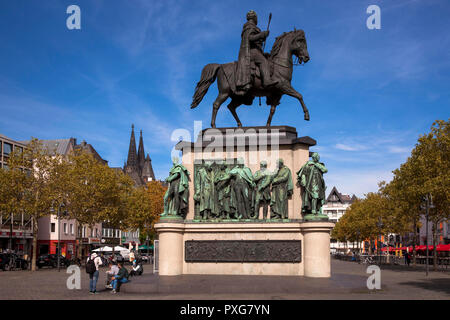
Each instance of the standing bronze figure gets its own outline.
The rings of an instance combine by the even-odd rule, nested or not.
[[[201,217],[205,220],[213,218],[217,214],[215,197],[214,178],[214,172],[211,163],[208,162],[198,170],[195,180],[195,188],[194,201],[199,204],[199,212]]]
[[[252,201],[253,191],[254,185],[252,172],[249,168],[245,166],[243,158],[239,158],[235,167],[230,170],[230,174],[233,178],[232,183],[232,195],[234,198],[232,201],[235,206],[235,214],[237,219],[250,219],[252,215],[253,202]]]
[[[173,166],[166,181],[170,184],[164,196],[164,213],[160,216],[178,216],[185,217],[187,213],[188,204],[189,188],[189,172],[182,164],[178,164],[178,158],[173,158]]]
[[[271,208],[271,218],[278,219],[288,219],[288,198],[292,195],[293,191],[293,187],[292,176],[290,169],[284,165],[283,159],[279,159],[277,163],[277,170],[272,180]]]
[[[230,171],[224,161],[223,161],[219,168],[215,178],[215,182],[217,195],[218,205],[218,212],[220,217],[224,219],[230,219],[230,215],[232,206],[231,199],[232,201],[231,190],[231,178]]]
[[[263,53],[260,43],[268,37],[268,32],[262,32],[256,27],[257,20],[256,13],[251,11],[247,15],[248,22],[244,26],[241,38],[241,44],[238,61],[225,64],[208,64],[203,68],[200,80],[197,84],[191,105],[191,109],[197,107],[200,103],[211,85],[217,77],[219,93],[213,105],[211,124],[212,129],[216,127],[215,121],[219,108],[227,99],[231,98],[228,108],[234,116],[238,126],[243,126],[236,112],[236,108],[243,104],[251,105],[255,97],[266,97],[266,104],[271,106],[270,113],[266,125],[270,126],[276,107],[280,102],[282,95],[286,94],[299,100],[304,113],[304,120],[310,120],[309,112],[303,100],[303,96],[291,86],[292,75],[294,62],[292,56],[297,57],[299,64],[308,62],[310,58],[307,49],[305,34],[303,30],[296,30],[285,33],[276,38],[270,54]]]
[[[303,190],[302,197],[302,212],[305,220],[329,219],[327,216],[322,214],[322,207],[325,202],[325,183],[322,175],[328,171],[323,163],[319,162],[320,158],[318,153],[314,152],[312,155],[312,160],[308,161],[297,173],[297,179]]]
[[[271,173],[267,168],[267,161],[261,161],[260,166],[260,170],[254,173],[253,179],[256,185],[255,188],[255,203],[254,205],[255,209],[254,218],[257,219],[259,218],[259,213],[261,205],[263,206],[263,219],[268,219],[268,207],[270,203],[271,196],[270,195],[270,186],[272,181],[272,177]]]

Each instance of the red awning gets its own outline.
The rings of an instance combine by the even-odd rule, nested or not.
[[[437,251],[450,251],[450,244],[439,244],[441,245],[437,245],[436,248]]]

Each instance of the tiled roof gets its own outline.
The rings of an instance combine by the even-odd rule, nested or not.
[[[64,139],[46,140],[42,140],[43,146],[53,153],[64,155],[65,155],[69,152],[71,143],[73,147],[74,144],[74,140],[75,139],[72,138],[68,139]]]

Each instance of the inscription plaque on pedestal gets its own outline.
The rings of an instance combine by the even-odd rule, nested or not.
[[[301,263],[301,240],[189,240],[185,242],[185,262],[213,262],[217,263],[234,262],[240,263],[245,262],[261,262],[284,263]]]

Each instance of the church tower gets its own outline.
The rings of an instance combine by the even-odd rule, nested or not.
[[[150,157],[149,156],[145,157],[144,145],[143,140],[142,130],[140,130],[140,135],[138,151],[136,153],[136,144],[134,130],[134,125],[133,123],[130,139],[128,155],[126,163],[124,165],[123,171],[132,178],[137,186],[141,186],[146,184],[146,183],[155,179]]]

